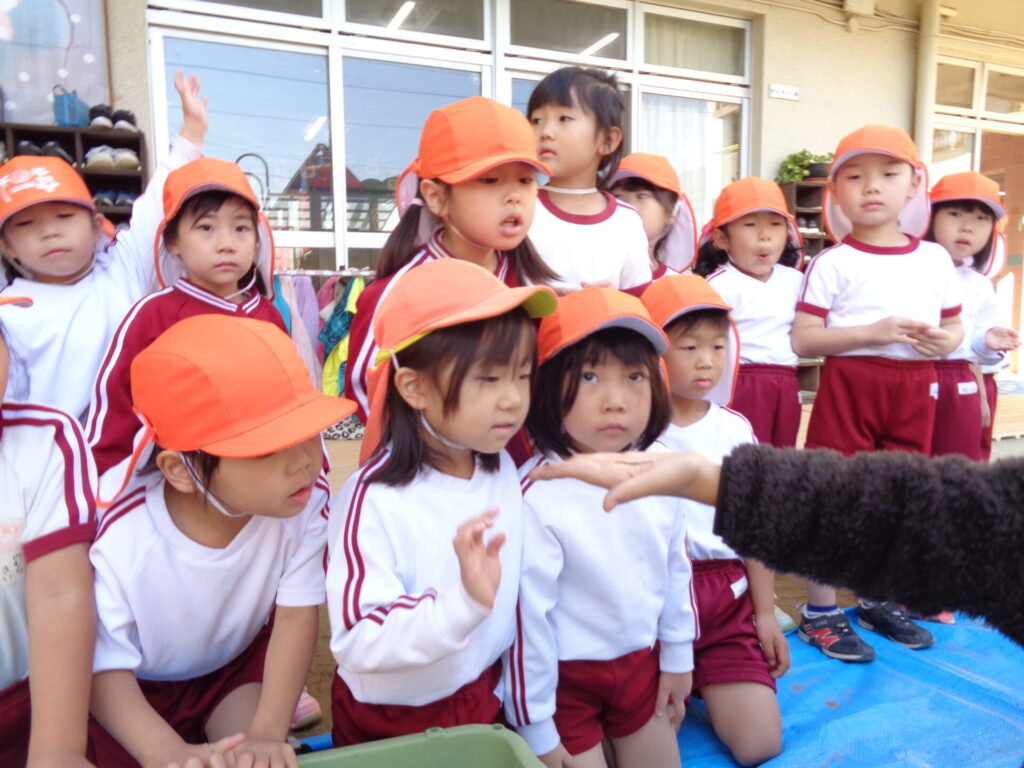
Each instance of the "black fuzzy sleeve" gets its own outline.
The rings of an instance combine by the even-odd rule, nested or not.
[[[760,559],[774,569],[810,577],[822,583],[848,587],[867,598],[896,600],[929,614],[946,608],[984,617],[1020,644],[1024,644],[1024,460],[1006,460],[991,464],[975,464],[960,457],[927,458],[903,452],[862,453],[850,458],[830,450],[781,450],[749,444],[735,449],[724,461],[714,530],[742,555]]]

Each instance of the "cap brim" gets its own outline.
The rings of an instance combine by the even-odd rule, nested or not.
[[[353,401],[321,394],[317,394],[314,398],[286,412],[276,414],[266,422],[249,431],[226,440],[206,444],[202,446],[202,451],[225,458],[247,458],[269,454],[296,444],[316,435],[353,413],[357,407]]]
[[[657,355],[662,356],[668,349],[668,339],[662,330],[649,320],[638,315],[619,315],[608,319],[597,325],[589,328],[574,337],[565,339],[559,346],[545,353],[542,364],[552,359],[562,351],[594,333],[612,328],[621,328],[633,331],[647,339],[652,345]]]
[[[931,201],[933,206],[938,203],[951,201],[968,200],[987,206],[993,213],[997,221],[1005,218],[1008,214],[1006,208],[990,199],[985,197],[965,195],[950,196],[952,197],[934,198]]]
[[[97,213],[94,203],[86,201],[77,197],[40,197],[36,199],[27,200],[21,205],[16,208],[7,211],[0,221],[0,231],[8,219],[14,215],[27,208],[40,203],[47,202],[73,204],[84,208],[94,215]]]
[[[543,286],[523,286],[525,287],[512,288],[496,293],[473,306],[444,319],[435,329],[493,317],[500,315],[522,306],[532,318],[545,317],[554,313],[557,308],[557,296],[551,289]]]
[[[8,296],[0,295],[0,305],[9,305],[7,304],[23,307],[30,307],[34,304],[31,298],[19,296]]]
[[[449,184],[458,184],[469,180],[487,171],[499,166],[515,162],[525,163],[533,167],[539,172],[549,176],[551,172],[549,168],[535,157],[518,154],[511,154],[500,156],[492,156],[481,160],[457,171],[439,176],[440,180]]]

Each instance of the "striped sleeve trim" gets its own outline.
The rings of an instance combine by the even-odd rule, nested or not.
[[[343,536],[343,549],[348,573],[343,592],[342,615],[346,629],[351,629],[362,617],[359,607],[359,596],[365,576],[365,567],[358,544],[358,531],[363,503],[369,484],[366,479],[387,462],[390,455],[390,451],[383,451],[380,455],[366,464],[359,472],[348,507]]]
[[[129,512],[145,503],[146,487],[139,487],[126,494],[107,510],[99,524],[99,529],[96,536],[97,540],[103,536],[117,520],[121,519]]]
[[[23,545],[23,553],[26,564],[42,556],[78,543],[91,543],[95,536],[97,523],[93,522],[72,528],[67,528],[56,531],[36,539]]]
[[[941,310],[941,316],[943,319],[955,316],[960,314],[962,310],[962,305],[956,305],[955,307],[945,308]]]
[[[829,310],[824,308],[818,307],[807,302],[801,301],[796,304],[796,310],[817,316],[825,319],[829,314]]]
[[[516,620],[514,641],[509,651],[510,678],[511,689],[510,693],[513,710],[514,725],[519,726],[528,725],[532,723],[528,709],[526,691],[523,654],[524,650],[523,625],[520,604],[517,600],[516,611]]]

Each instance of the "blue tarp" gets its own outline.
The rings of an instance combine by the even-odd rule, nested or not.
[[[779,681],[778,696],[784,727],[783,754],[763,765],[774,767],[878,768],[884,766],[912,766],[916,768],[1021,768],[1024,764],[1024,650],[979,621],[958,614],[956,625],[925,624],[937,638],[934,647],[919,651],[908,650],[872,632],[859,630],[878,652],[874,663],[848,664],[827,658],[794,635],[789,635],[793,668]],[[703,702],[693,699],[679,739],[684,768],[707,768],[735,765],[713,733]]]

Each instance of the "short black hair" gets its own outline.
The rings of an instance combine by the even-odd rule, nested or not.
[[[721,332],[727,333],[730,326],[729,312],[723,309],[715,308],[705,308],[681,314],[668,323],[664,328],[665,334],[680,333],[687,333],[702,322],[708,322]]]
[[[568,457],[573,451],[571,438],[565,430],[563,420],[576,401],[581,373],[585,365],[595,365],[608,355],[614,356],[627,366],[642,366],[646,368],[651,388],[651,412],[646,427],[632,448],[638,450],[646,450],[668,426],[671,415],[671,406],[667,386],[662,376],[661,359],[649,341],[634,330],[616,327],[598,331],[561,351],[541,366],[535,391],[526,423],[527,430],[539,450],[549,455]]]
[[[478,362],[488,365],[501,366],[516,362],[514,356],[522,340],[528,338],[531,361],[536,359],[536,330],[525,309],[518,308],[510,312],[494,317],[435,330],[397,354],[399,365],[425,373],[440,387],[442,374],[450,368],[450,375],[442,393],[444,414],[450,414],[457,410],[462,385],[471,367]],[[392,486],[403,486],[413,481],[426,466],[437,466],[438,457],[424,438],[418,412],[408,405],[394,386],[393,377],[384,404],[382,435],[377,453],[390,449],[388,460],[366,480],[371,483],[377,482]],[[478,467],[488,472],[496,472],[500,463],[499,454],[475,454]],[[531,388],[536,369],[531,370]]]
[[[578,106],[593,117],[600,132],[606,132],[612,128],[622,129],[625,104],[619,91],[617,77],[612,73],[597,69],[571,66],[559,69],[543,78],[531,93],[527,107],[527,118],[531,117],[534,111],[548,104],[555,104],[567,107]],[[604,157],[598,169],[599,180],[611,179],[622,157],[625,143],[625,136],[617,148]]]
[[[974,254],[972,268],[979,272],[984,273],[992,256],[994,240],[997,234],[995,228],[996,215],[991,207],[980,201],[969,199],[951,200],[938,202],[932,205],[931,212],[932,216],[928,231],[923,239],[933,242],[937,242],[934,231],[934,220],[935,214],[944,209],[956,209],[968,214],[980,212],[989,215],[993,221],[993,229],[986,243],[978,253],[983,255]]]

